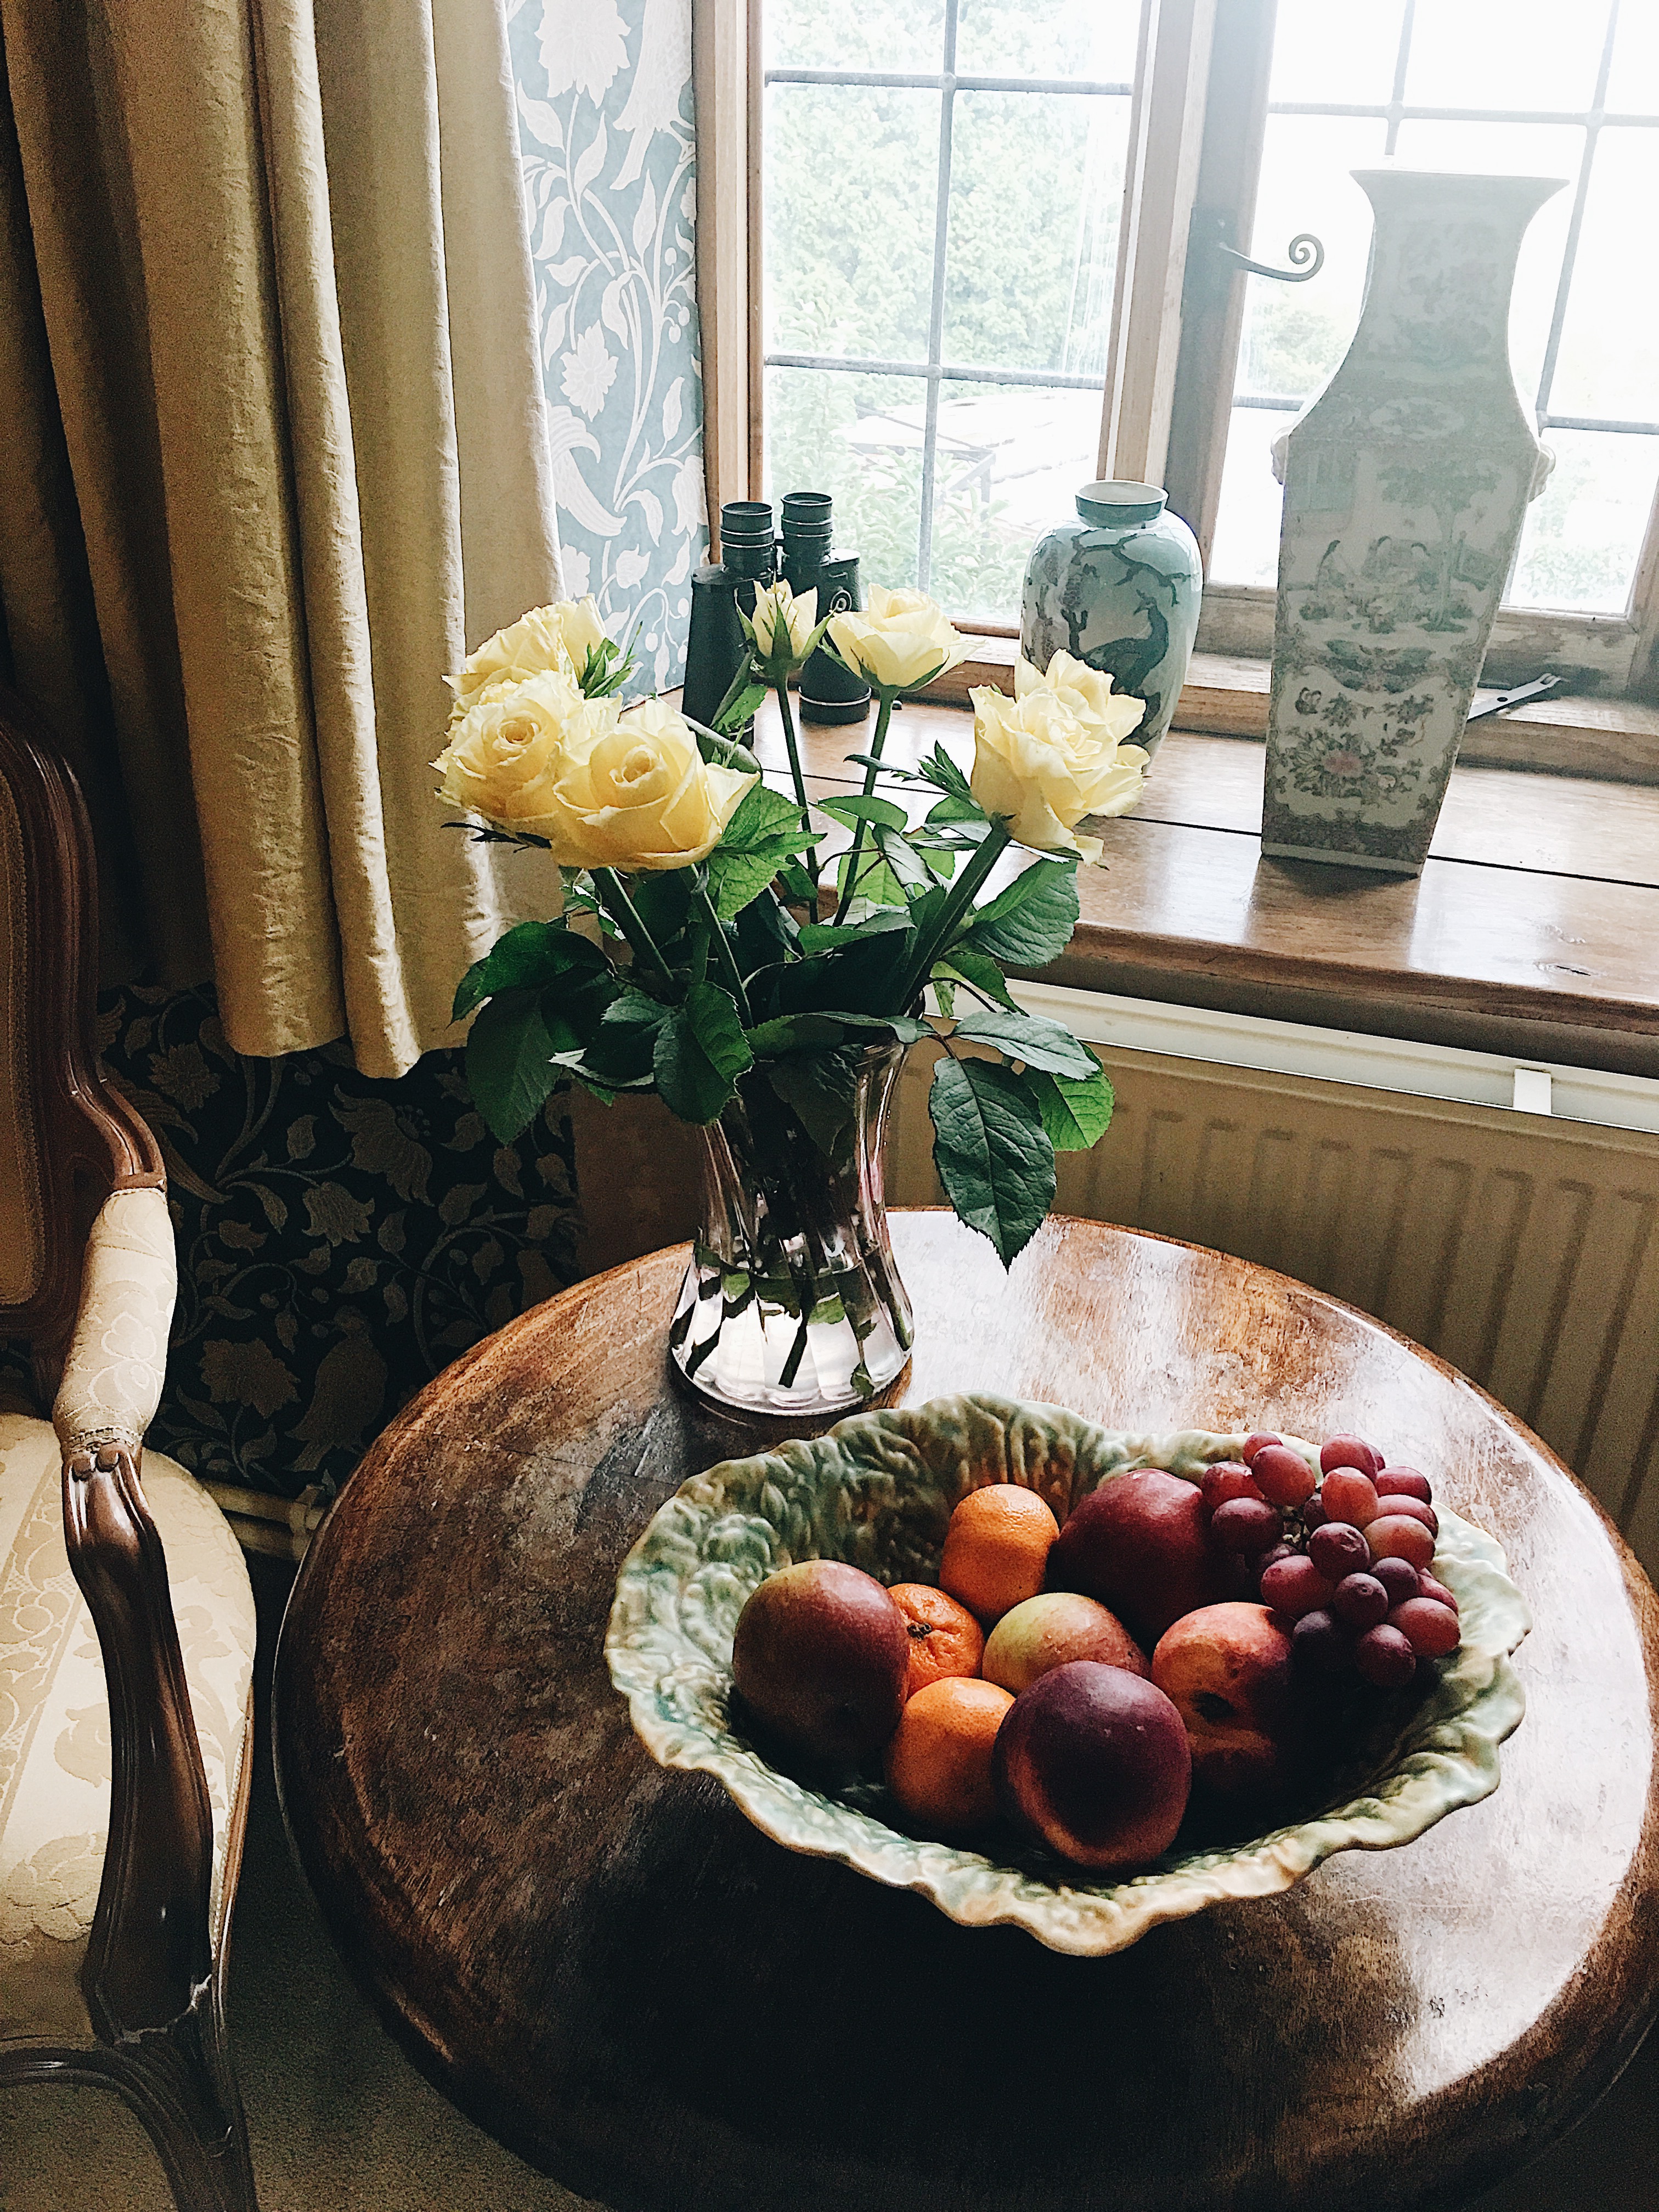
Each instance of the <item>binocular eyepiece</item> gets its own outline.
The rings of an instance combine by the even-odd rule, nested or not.
[[[720,509],[720,562],[702,564],[695,572],[683,708],[690,718],[708,723],[719,708],[743,659],[746,645],[737,609],[752,616],[757,589],[782,577],[797,597],[817,591],[817,617],[862,607],[858,556],[833,551],[832,495],[821,492],[796,492],[783,497],[781,538],[775,536],[772,505],[764,501],[726,501]],[[868,711],[870,688],[820,648],[813,654],[799,678],[802,720],[826,723],[858,722]]]

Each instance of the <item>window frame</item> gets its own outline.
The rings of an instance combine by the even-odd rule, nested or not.
[[[1208,248],[1249,242],[1268,114],[1268,86],[1277,0],[1143,0],[1097,464],[1100,475],[1164,484],[1173,508],[1192,522],[1207,564],[1219,500],[1249,278]],[[713,559],[722,501],[763,495],[763,0],[692,0],[695,97],[699,124],[697,272],[703,335],[705,462]],[[1482,675],[1489,685],[1519,682],[1552,665],[1598,698],[1659,698],[1659,495],[1656,496],[1626,614],[1500,609]],[[1201,654],[1256,660],[1271,659],[1276,594],[1269,587],[1206,583],[1197,647]],[[988,638],[1017,635],[1014,623],[963,625]]]

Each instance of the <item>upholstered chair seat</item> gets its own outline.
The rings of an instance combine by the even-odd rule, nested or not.
[[[0,1413],[0,2042],[47,2036],[71,2043],[94,2035],[80,1978],[102,1878],[111,1800],[112,1747],[104,1665],[90,1614],[70,1568],[64,1528],[62,1449],[50,1422]],[[256,1619],[240,1548],[219,1509],[183,1467],[151,1450],[143,1459],[143,1492],[163,1544],[185,1677],[211,1804],[214,1847],[210,1917],[215,1953],[222,1947],[227,1897],[223,1872],[246,1758]]]

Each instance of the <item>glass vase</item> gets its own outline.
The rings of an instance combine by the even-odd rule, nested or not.
[[[912,1311],[890,1250],[884,1196],[882,1149],[885,1120],[905,1051],[896,1044],[865,1052],[838,1098],[820,1083],[802,1095],[806,1114],[779,1095],[764,1073],[751,1071],[705,1138],[705,1214],[671,1331],[671,1352],[689,1385],[715,1403],[744,1410],[811,1419],[853,1409],[869,1401],[904,1369],[913,1340]]]

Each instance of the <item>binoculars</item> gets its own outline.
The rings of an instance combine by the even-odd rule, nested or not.
[[[737,611],[752,616],[757,590],[781,576],[797,596],[817,590],[817,618],[862,607],[858,556],[833,551],[832,495],[805,491],[783,498],[781,538],[775,537],[773,507],[765,501],[727,501],[720,510],[721,562],[701,564],[694,572],[683,708],[689,718],[708,723],[717,712],[744,658],[747,644]],[[799,677],[799,708],[803,721],[848,724],[863,720],[870,702],[870,687],[820,648],[811,656]]]

